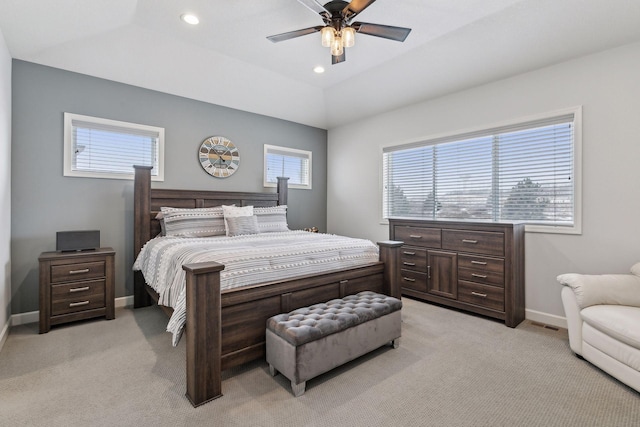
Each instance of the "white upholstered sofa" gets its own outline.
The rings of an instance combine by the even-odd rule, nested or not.
[[[556,278],[564,286],[561,295],[567,321],[570,346],[575,353],[632,388],[640,392],[640,262],[631,268],[631,274],[586,275],[582,274],[562,274]]]

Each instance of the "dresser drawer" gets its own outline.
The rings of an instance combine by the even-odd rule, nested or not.
[[[400,252],[400,267],[405,269],[414,270],[421,272],[426,273],[427,269],[427,250],[422,248],[403,246]]]
[[[51,302],[51,312],[53,316],[105,307],[105,280],[98,280],[94,281],[88,281],[71,284],[55,285],[52,286]]]
[[[498,311],[504,311],[504,289],[502,288],[474,283],[462,280],[458,280],[458,299],[459,301],[468,303]]]
[[[400,287],[410,289],[422,292],[427,292],[427,274],[403,269],[401,269],[400,278]]]
[[[458,279],[463,280],[484,284],[486,284],[500,287],[504,287],[504,275],[501,273],[496,273],[488,271],[483,271],[474,269],[458,268]]]
[[[406,244],[414,246],[418,246],[434,248],[441,248],[441,229],[437,228],[416,227],[404,226],[396,226],[394,229],[395,240],[402,241]]]
[[[76,263],[57,265],[51,265],[51,283],[57,283],[83,280],[105,276],[105,261],[95,261],[97,262]]]
[[[442,248],[455,251],[475,253],[498,256],[504,256],[504,234],[497,232],[484,232],[478,231],[456,230],[446,229],[442,231]]]
[[[497,274],[504,275],[504,259],[459,254],[458,257],[458,266],[462,268],[472,269],[477,271],[499,273]]]

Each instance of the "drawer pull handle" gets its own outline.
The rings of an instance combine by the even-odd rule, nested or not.
[[[414,266],[417,264],[408,262],[403,262],[403,265],[408,266]]]
[[[478,242],[477,240],[463,239],[462,240],[463,243],[477,244]]]
[[[71,303],[70,302],[69,307],[74,307],[88,305],[89,303],[89,301],[80,301],[82,302],[77,302]]]
[[[487,277],[487,275],[483,275],[474,273],[472,273],[472,277],[481,278],[486,279]]]
[[[79,292],[85,291],[90,289],[89,285],[84,287],[74,288],[69,289],[69,291],[70,293]]]
[[[472,291],[471,293],[472,295],[481,297],[486,298],[487,296],[487,294],[480,293]]]
[[[404,255],[408,255],[412,256],[416,254],[415,252],[410,252],[404,251],[403,253]]]
[[[406,281],[411,282],[415,282],[416,280],[416,279],[405,277],[403,277],[403,280]]]
[[[90,270],[87,268],[88,269],[74,270],[69,271],[70,276],[71,275],[76,274],[88,273]]]
[[[471,264],[482,265],[487,265],[487,262],[484,262],[472,260],[471,263]]]
[[[420,235],[410,235],[409,237],[413,239],[420,239],[423,237]]]
[[[430,275],[431,270],[431,266],[427,266],[427,273],[428,279],[431,279],[431,273]]]
[[[349,283],[348,282],[349,280],[348,279],[346,280],[342,280],[338,283],[343,284]]]

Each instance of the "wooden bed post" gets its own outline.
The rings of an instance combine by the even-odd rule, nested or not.
[[[399,281],[398,261],[399,259],[400,248],[404,243],[400,241],[383,241],[378,242],[380,257],[380,261],[385,262],[384,279],[384,286],[387,293],[391,296],[400,299],[401,297],[401,291]]]
[[[134,168],[135,172],[134,189],[134,259],[136,259],[144,244],[151,239],[150,232],[150,204],[151,174],[152,166],[136,166]],[[140,271],[134,272],[134,308],[144,307],[152,304],[152,300],[150,296],[146,291],[144,277]]]
[[[214,262],[187,264],[182,267],[186,274],[186,304],[188,308],[186,316],[186,343],[187,387],[186,396],[194,407],[201,405],[222,396],[221,387],[221,355],[222,350],[221,341],[221,304],[220,271],[224,269],[224,265]]]
[[[287,205],[288,201],[288,183],[289,177],[277,177],[277,185],[278,201],[278,205]]]

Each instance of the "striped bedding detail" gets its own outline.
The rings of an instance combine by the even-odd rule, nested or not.
[[[177,345],[183,330],[186,317],[185,276],[182,264],[214,261],[225,265],[225,269],[221,271],[221,289],[228,289],[272,281],[277,281],[298,276],[346,268],[378,261],[378,247],[370,241],[334,235],[301,231],[289,231],[227,237],[221,236],[202,238],[157,237],[146,243],[134,264],[133,269],[141,271],[146,281],[159,295],[159,304],[173,307],[174,311],[166,330],[173,334],[173,346]]]

